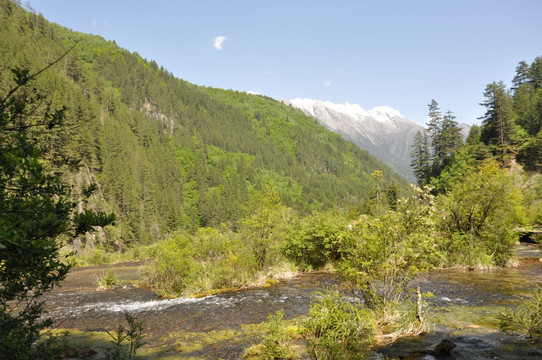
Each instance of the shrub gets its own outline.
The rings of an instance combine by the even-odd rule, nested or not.
[[[281,323],[284,316],[284,311],[282,310],[268,316],[265,326],[266,330],[262,343],[263,347],[262,357],[266,359],[289,359],[293,357],[289,344],[289,337],[287,328]]]
[[[193,255],[190,245],[190,240],[187,236],[181,235],[176,235],[157,244],[155,249],[156,253],[156,257],[152,263],[145,268],[143,277],[152,287],[168,294],[182,295],[187,292],[187,288],[196,280],[200,272],[201,265],[193,259]]]
[[[379,218],[364,216],[358,221],[352,224],[352,233],[342,247],[343,254],[339,266],[340,273],[361,292],[367,306],[372,309],[385,311],[403,298],[406,293],[409,281],[421,272],[429,269],[433,266],[438,256],[435,252],[434,243],[434,227],[431,220],[432,208],[431,204],[432,198],[427,192],[417,189],[419,193],[411,198],[399,200],[396,211],[390,210]]]
[[[468,170],[461,180],[456,182],[447,190],[446,195],[440,195],[437,200],[437,207],[445,212],[441,222],[441,230],[447,241],[442,242],[442,248],[445,252],[452,251],[454,255],[450,258],[460,265],[478,266],[490,261],[491,265],[504,266],[513,254],[513,249],[517,241],[517,234],[511,230],[523,221],[523,210],[521,206],[522,196],[515,182],[515,178],[508,170],[500,168],[497,162],[493,160],[486,160],[475,169]],[[446,265],[455,265],[454,262]]]
[[[326,289],[322,292],[316,293],[317,299],[312,303],[309,313],[309,317],[304,325],[304,332],[307,339],[307,349],[313,359],[362,359],[368,345],[372,340],[375,329],[375,321],[374,312],[356,303],[349,302],[341,296],[336,287],[331,289]]]
[[[343,238],[349,234],[346,230],[347,220],[339,214],[335,212],[316,212],[311,215],[301,220],[294,230],[289,233],[288,240],[285,250],[286,255],[296,263],[302,270],[309,269],[320,269],[330,262],[337,261],[340,256],[340,244]]]
[[[542,287],[538,286],[535,290],[531,299],[525,299],[520,306],[513,310],[507,309],[497,316],[498,324],[501,331],[506,332],[516,332],[527,335],[531,338],[537,338],[542,336]]]
[[[279,192],[275,186],[271,184],[249,205],[252,209],[251,215],[243,219],[240,223],[240,233],[245,238],[247,247],[251,252],[254,259],[255,271],[261,271],[281,259],[286,230],[292,217],[292,211],[281,203]]]
[[[98,282],[98,287],[101,288],[105,288],[107,289],[115,287],[120,283],[120,280],[116,275],[112,267],[110,265],[107,272],[103,277],[102,276]]]

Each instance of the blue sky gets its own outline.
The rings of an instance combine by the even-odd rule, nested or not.
[[[486,84],[501,80],[510,85],[518,63],[523,60],[530,64],[536,56],[542,56],[542,0],[397,0],[393,1],[247,0],[169,0],[30,0],[31,6],[49,20],[77,31],[100,35],[149,60],[154,60],[176,76],[195,84],[258,93],[277,99],[310,98],[340,103],[355,103],[367,109],[383,105],[391,106],[418,123],[425,124],[428,104],[435,98],[443,111],[452,110],[460,122],[477,123],[485,111],[480,105]]]

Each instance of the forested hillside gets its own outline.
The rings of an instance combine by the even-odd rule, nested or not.
[[[100,37],[74,32],[48,21],[8,0],[0,0],[0,93],[5,94],[13,85],[11,69],[20,68],[35,73],[58,59],[58,63],[37,77],[36,85],[46,96],[42,101],[47,108],[66,108],[66,124],[51,134],[38,136],[40,143],[48,149],[47,155],[53,166],[51,170],[77,187],[95,182],[99,190],[88,202],[93,209],[117,213],[117,223],[85,241],[97,242],[111,249],[119,250],[134,244],[146,244],[180,229],[194,231],[198,228],[226,223],[233,227],[246,212],[246,204],[273,181],[283,203],[301,212],[338,206],[358,207],[378,182],[370,174],[377,170],[382,171],[386,183],[396,183],[400,189],[406,189],[406,182],[370,155],[319,125],[301,112],[270,98],[231,91],[199,87],[177,78],[153,61],[148,61]],[[54,162],[59,155],[82,159],[81,166],[77,171]]]

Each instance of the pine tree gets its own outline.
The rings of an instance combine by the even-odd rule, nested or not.
[[[520,86],[528,81],[530,77],[529,72],[530,74],[530,69],[528,64],[524,61],[521,61],[517,67],[516,68],[516,74],[513,80],[512,81],[512,87],[511,89],[514,93]]]
[[[521,126],[523,132],[519,137],[517,159],[529,168],[534,170],[542,166],[542,158],[540,155],[542,152],[542,96],[542,57],[537,57],[530,66],[522,60],[516,69],[516,75],[513,81],[513,106],[516,118],[516,124]]]
[[[515,136],[514,132],[515,128],[511,98],[503,82],[501,81],[497,83],[495,82],[487,85],[484,93],[485,101],[479,104],[487,108],[485,115],[480,118],[482,121],[482,127],[481,138],[483,142],[493,148],[493,152],[503,163],[507,161],[509,157],[514,151],[513,145]]]
[[[461,129],[457,122],[455,121],[455,117],[451,111],[447,111],[443,118],[441,135],[442,141],[442,159],[445,164],[456,152],[463,144]]]
[[[442,158],[443,145],[442,142],[442,125],[443,119],[437,102],[433,98],[430,104],[428,104],[429,111],[428,116],[430,121],[426,124],[428,128],[428,132],[431,140],[432,154],[432,159],[433,163],[439,164]]]
[[[414,138],[414,142],[412,146],[411,158],[412,158],[411,166],[418,183],[421,186],[427,184],[430,178],[431,166],[429,150],[428,138],[426,132],[418,131]]]

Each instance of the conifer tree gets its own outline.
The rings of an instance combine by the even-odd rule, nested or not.
[[[412,148],[411,156],[412,160],[411,165],[418,183],[421,186],[427,184],[430,178],[431,166],[429,150],[428,138],[426,132],[418,131],[415,136]]]
[[[516,69],[516,75],[513,81],[513,106],[517,125],[521,126],[521,131],[518,137],[518,154],[517,159],[529,168],[534,170],[542,166],[542,80],[542,57],[537,57],[530,66],[522,60]]]
[[[37,74],[31,76],[28,70],[13,69],[15,86],[0,99],[0,359],[43,359],[47,344],[36,344],[41,330],[51,325],[51,320],[45,316],[41,296],[63,280],[72,265],[59,255],[62,237],[69,239],[93,230],[94,226],[104,226],[114,221],[114,215],[93,212],[87,209],[78,212],[76,204],[72,202],[69,187],[61,183],[58,177],[51,173],[45,157],[46,147],[40,141],[40,135],[61,126],[65,116],[66,107],[54,108],[40,106],[48,100],[33,87],[29,86]],[[97,187],[91,185],[82,191],[81,199],[87,199]],[[74,166],[78,163],[65,158],[65,164]]]
[[[442,140],[442,124],[443,120],[439,106],[437,102],[433,98],[430,104],[428,104],[429,111],[428,115],[429,119],[428,123],[426,124],[428,128],[428,132],[431,140],[432,154],[431,154],[433,163],[440,163],[440,159],[442,158],[442,151],[443,147]]]
[[[447,111],[443,118],[441,135],[442,139],[442,146],[443,150],[442,153],[443,161],[447,162],[450,157],[454,155],[457,150],[462,146],[463,142],[461,131],[461,129],[458,124],[455,120],[455,117],[451,111]]]
[[[487,108],[485,115],[480,118],[482,121],[482,127],[481,138],[484,143],[492,147],[494,155],[497,155],[501,162],[506,162],[509,157],[514,151],[514,130],[515,132],[511,98],[503,82],[501,81],[492,83],[487,85],[484,93],[485,101],[479,104]]]

